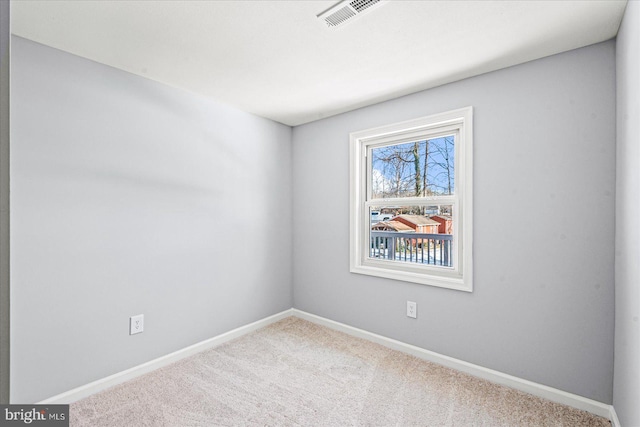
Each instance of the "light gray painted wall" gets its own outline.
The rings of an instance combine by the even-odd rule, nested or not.
[[[204,98],[25,40],[12,38],[12,151],[11,156],[12,392],[12,402],[35,402],[131,367],[291,307],[291,128],[219,104]],[[128,317],[142,312],[145,316],[145,333],[128,336]]]
[[[296,308],[437,352],[603,402],[612,402],[614,299],[615,86],[614,41],[604,43],[505,69],[294,128],[293,136],[294,304]],[[473,294],[349,273],[349,178],[348,133],[467,106],[474,106],[474,242],[475,270]],[[418,302],[418,320],[406,318],[406,300]]]
[[[615,301],[615,365],[613,402],[622,426],[640,426],[640,247],[640,47],[640,3],[631,0],[627,5],[624,18],[617,39],[616,62],[617,80],[617,154],[615,280],[616,284]]]
[[[9,76],[10,68],[9,64],[10,58],[10,4],[8,0],[0,0],[0,404],[5,404],[9,402],[9,336],[10,332],[9,291],[9,180],[9,141],[10,133],[9,129],[10,81]]]

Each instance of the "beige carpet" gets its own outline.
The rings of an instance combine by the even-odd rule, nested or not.
[[[294,317],[290,317],[258,331],[109,389],[70,405],[71,426],[368,426],[611,426],[606,419],[476,378]]]

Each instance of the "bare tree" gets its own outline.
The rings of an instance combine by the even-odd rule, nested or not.
[[[445,194],[452,194],[454,182],[454,161],[453,156],[454,144],[453,137],[449,136],[448,137],[440,138],[438,144],[431,144],[434,148],[431,158],[431,165],[435,171],[432,181],[436,187],[440,188]]]
[[[421,169],[419,153],[419,141],[415,141],[412,152],[413,156],[414,167],[415,177],[415,196],[420,196],[422,191],[421,188]]]
[[[447,136],[426,140],[410,142],[376,148],[373,151],[373,167],[383,179],[382,186],[378,185],[373,186],[377,189],[376,196],[385,197],[425,196],[441,194],[451,194],[454,189],[455,178],[454,169],[454,136]],[[425,209],[421,208],[418,213],[425,214]]]

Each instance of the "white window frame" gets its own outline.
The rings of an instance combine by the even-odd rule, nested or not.
[[[473,155],[472,106],[403,122],[351,133],[350,140],[350,272],[470,292],[473,288],[472,232],[473,202]],[[369,258],[370,235],[369,206],[379,206],[384,203],[409,206],[453,205],[454,244],[453,267],[445,267],[421,265]],[[454,154],[455,169],[454,196],[405,197],[390,199],[372,199],[371,190],[367,184],[371,171],[370,154],[372,147],[396,144],[404,142],[428,139],[455,133]]]

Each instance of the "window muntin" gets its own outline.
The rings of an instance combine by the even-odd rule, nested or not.
[[[471,207],[472,201],[471,170],[471,107],[460,110],[351,134],[351,272],[359,273],[463,290],[471,291]]]

